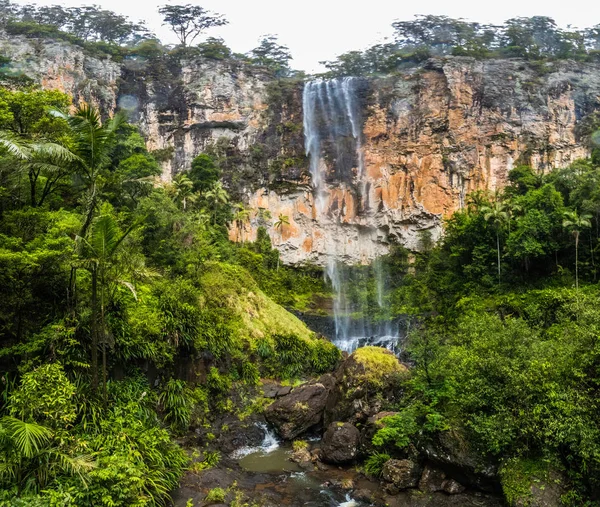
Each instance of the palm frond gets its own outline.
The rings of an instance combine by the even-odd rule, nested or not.
[[[37,142],[31,144],[30,148],[33,156],[36,156],[57,161],[62,163],[77,162],[82,162],[81,158],[79,157],[68,148],[60,144],[52,142]]]
[[[102,215],[94,222],[91,235],[90,242],[97,255],[101,258],[108,258],[115,250],[120,242],[120,231],[116,221],[111,215]]]
[[[31,154],[31,149],[29,143],[10,132],[0,132],[0,146],[7,150],[10,155],[22,160],[26,160],[30,158]]]
[[[85,474],[97,467],[97,463],[90,454],[86,454],[78,455],[73,457],[66,454],[55,449],[51,449],[45,452],[49,456],[49,461],[53,462],[60,472],[73,476],[77,475],[83,484],[87,485]]]
[[[122,280],[117,281],[122,285],[128,289],[129,289],[133,296],[136,301],[138,300],[137,292],[136,292],[135,288],[132,283]]]
[[[10,436],[12,443],[19,453],[28,458],[32,458],[37,453],[49,442],[52,433],[48,428],[34,423],[29,423],[10,416],[5,416],[1,421],[2,425],[6,428]]]

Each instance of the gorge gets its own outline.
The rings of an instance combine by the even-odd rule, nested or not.
[[[580,507],[600,503],[599,370],[600,288],[600,59],[600,30],[568,33],[539,18],[519,18],[493,28],[435,16],[395,24],[396,42],[342,55],[321,75],[309,76],[288,66],[289,56],[271,35],[248,55],[235,54],[218,38],[166,47],[146,33],[120,43],[81,36],[76,20],[106,19],[110,11],[26,7],[0,19],[0,309],[0,506],[76,506],[386,507]],[[75,15],[68,31],[38,21],[55,13]],[[535,37],[515,37],[532,25]],[[162,13],[195,7],[168,5]]]

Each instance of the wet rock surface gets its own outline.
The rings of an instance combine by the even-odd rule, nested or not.
[[[418,449],[421,454],[444,471],[450,476],[455,478],[462,484],[486,491],[495,492],[500,491],[497,466],[491,461],[484,458],[470,443],[464,431],[457,429],[441,432],[431,439],[420,445]]]
[[[293,389],[290,393],[279,398],[266,409],[265,414],[266,420],[275,427],[279,435],[285,440],[290,440],[313,427],[321,423],[324,411],[330,391],[327,385],[328,377],[326,380],[302,385]]]
[[[434,468],[430,466],[426,466],[423,471],[418,486],[421,491],[428,492],[435,492],[442,491],[451,494],[455,494],[462,493],[466,488],[457,481],[448,477],[444,471]]]
[[[387,491],[393,494],[405,489],[417,487],[421,473],[420,466],[416,462],[406,459],[399,460],[395,459],[391,459],[383,466],[382,476],[385,481],[389,483],[387,487],[386,486]]]
[[[359,448],[360,433],[356,427],[349,423],[336,422],[332,422],[327,428],[324,434],[321,448],[323,460],[330,463],[339,464],[350,463],[357,457]]]

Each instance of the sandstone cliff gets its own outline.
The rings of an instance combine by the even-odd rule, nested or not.
[[[233,195],[254,210],[249,222],[232,227],[232,240],[253,240],[260,225],[266,225],[285,262],[293,264],[311,262],[322,264],[333,243],[339,256],[347,262],[366,262],[388,251],[390,243],[397,242],[417,249],[425,230],[434,241],[440,234],[442,218],[465,205],[467,193],[479,189],[495,190],[504,186],[508,171],[517,164],[529,164],[541,171],[562,166],[588,154],[578,125],[600,106],[600,69],[599,65],[565,62],[532,65],[518,60],[476,60],[458,57],[429,60],[425,65],[390,76],[359,81],[357,101],[360,105],[360,140],[364,163],[364,181],[357,186],[357,159],[348,156],[340,172],[340,151],[325,145],[321,162],[327,174],[324,213],[317,213],[308,160],[304,155],[302,81],[276,81],[267,71],[237,62],[167,57],[152,59],[133,56],[122,62],[92,56],[68,43],[0,38],[0,53],[13,61],[4,71],[23,72],[46,87],[62,89],[78,100],[89,100],[110,111],[118,105],[127,107],[146,135],[149,149],[166,149],[163,180],[169,181],[173,175],[188,168],[193,157],[204,150],[212,153],[224,167],[225,182]],[[274,224],[280,214],[288,217],[289,223],[275,229]],[[261,207],[270,211],[271,220],[257,212]]]

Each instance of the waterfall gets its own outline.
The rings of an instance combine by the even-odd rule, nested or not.
[[[303,92],[303,121],[305,140],[305,151],[309,160],[314,202],[317,219],[322,223],[332,223],[343,227],[343,205],[339,203],[326,209],[331,186],[340,186],[354,193],[359,212],[367,212],[369,207],[363,148],[361,110],[359,96],[360,81],[354,76],[330,80],[318,79],[306,83]],[[360,346],[369,344],[380,345],[394,351],[399,333],[392,332],[391,323],[375,326],[365,318],[351,318],[355,311],[346,293],[348,285],[346,271],[338,260],[343,257],[345,244],[332,238],[325,238],[325,273],[334,290],[334,303],[335,343],[340,349],[351,352]],[[381,261],[374,264],[377,293],[377,301],[384,315],[385,270]]]

